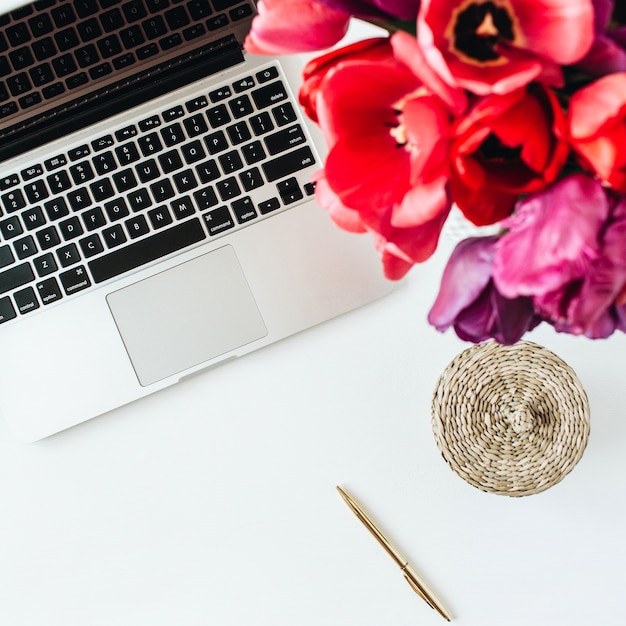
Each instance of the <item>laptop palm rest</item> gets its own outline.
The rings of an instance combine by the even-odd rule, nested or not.
[[[267,330],[232,246],[228,245],[145,279],[108,295],[107,300],[140,384],[146,386],[222,355],[266,335]]]

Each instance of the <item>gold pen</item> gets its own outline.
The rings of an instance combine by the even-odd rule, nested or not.
[[[414,570],[407,561],[385,536],[358,503],[344,491],[340,486],[336,487],[342,497],[358,518],[372,534],[400,567],[405,578],[413,590],[432,608],[448,621],[452,619],[441,603]]]

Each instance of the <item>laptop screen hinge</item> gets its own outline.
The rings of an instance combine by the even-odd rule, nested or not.
[[[0,130],[0,162],[95,123],[177,89],[193,82],[224,70],[244,61],[241,46],[233,36],[229,36],[174,58],[164,63],[105,87],[16,125]]]

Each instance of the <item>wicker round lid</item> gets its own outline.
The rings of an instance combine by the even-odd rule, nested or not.
[[[590,424],[587,396],[573,370],[550,350],[525,340],[509,347],[491,341],[470,347],[455,357],[440,376],[433,396],[432,411],[432,424],[439,451],[454,472],[480,490],[500,495],[523,496],[541,492],[557,483],[572,470],[582,456],[588,439]]]

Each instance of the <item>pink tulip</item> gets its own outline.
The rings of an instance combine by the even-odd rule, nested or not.
[[[492,278],[494,253],[497,236],[467,238],[458,244],[449,259],[443,274],[439,292],[428,316],[428,321],[442,333],[452,326],[457,334],[463,341],[481,342],[492,338],[503,344],[513,344],[542,320],[535,313],[530,297],[505,298],[496,288]]]
[[[606,337],[614,331],[618,324],[616,306],[622,301],[626,282],[626,199],[604,188],[597,180],[582,174],[575,174],[557,183],[545,191],[531,196],[520,202],[514,215],[503,222],[502,226],[507,230],[496,245],[493,276],[496,287],[507,297],[527,296],[532,298],[538,313],[551,322],[557,330],[592,337]]]
[[[319,50],[330,47],[342,39],[347,30],[350,14],[336,10],[314,0],[262,0],[257,4],[258,14],[253,20],[251,30],[245,41],[245,49],[254,54],[276,55]]]
[[[431,65],[449,84],[463,87],[477,94],[507,93],[541,77],[543,83],[557,84],[562,80],[559,65],[572,64],[584,57],[591,45],[594,37],[594,14],[591,0],[508,0],[504,2],[477,0],[423,0],[418,17],[418,38]]]

